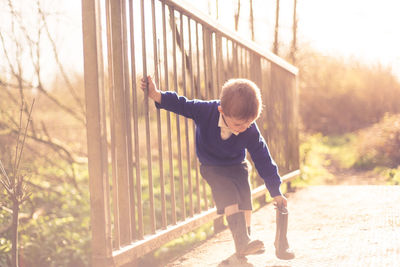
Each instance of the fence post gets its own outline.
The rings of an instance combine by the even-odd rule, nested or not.
[[[103,63],[101,41],[99,2],[95,0],[82,0],[82,19],[84,62],[85,93],[86,109],[88,152],[89,184],[90,190],[91,216],[92,242],[92,265],[102,267],[111,266],[112,262],[111,258],[112,254],[111,229],[109,202],[109,184],[106,160],[107,148],[105,140],[106,136],[105,117],[105,110],[100,104],[101,99],[104,99],[104,91],[103,82],[104,78],[103,69]]]

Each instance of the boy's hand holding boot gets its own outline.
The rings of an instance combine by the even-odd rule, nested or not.
[[[289,248],[287,237],[288,217],[287,202],[286,198],[282,196],[275,197],[276,205],[276,236],[274,245],[276,249],[275,254],[279,259],[288,260],[293,259],[295,256],[294,252]]]

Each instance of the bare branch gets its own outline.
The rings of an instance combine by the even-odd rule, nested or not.
[[[4,188],[10,196],[12,194],[12,190],[11,190],[9,185],[5,184],[7,183],[1,179],[0,178],[0,183],[2,184]]]
[[[0,169],[3,175],[3,176],[6,180],[6,182],[8,186],[11,185],[11,182],[7,174],[7,173],[4,168],[2,161],[0,159]],[[2,180],[1,178],[0,180]],[[6,185],[5,187],[7,187]]]
[[[49,94],[47,90],[45,90],[41,82],[39,80],[39,84],[36,88],[41,92],[48,98],[58,106],[65,111],[71,115],[77,120],[83,124],[85,125],[85,120],[80,115],[82,114],[77,114],[74,110],[63,104],[53,96]]]
[[[58,55],[58,51],[54,40],[50,33],[47,21],[44,13],[40,7],[38,7],[39,11],[40,16],[41,15],[45,30],[48,38],[52,47],[55,60],[63,78],[66,83],[69,90],[73,98],[84,115],[85,110],[84,105],[82,101],[75,91],[65,71],[64,67],[61,63]]]
[[[20,111],[19,126],[18,124],[17,138],[15,156],[13,168],[13,175],[12,182],[14,185],[16,176],[15,175],[17,171],[17,161],[18,157],[20,140],[20,136],[22,129],[22,121],[23,107],[24,103],[22,100]],[[13,184],[12,186],[14,186]]]
[[[26,126],[25,129],[22,142],[20,151],[19,151],[17,167],[16,170],[17,170],[15,175],[18,177],[18,172],[21,159],[23,151],[24,145],[25,145],[25,141],[27,134],[27,132],[31,118],[32,113],[34,104],[35,103],[35,99],[34,98],[29,112],[29,113]]]
[[[7,61],[12,74],[15,76],[16,76],[16,72],[9,56],[8,51],[7,51],[4,37],[2,33],[2,31],[0,31],[0,38],[2,45],[4,55]]]

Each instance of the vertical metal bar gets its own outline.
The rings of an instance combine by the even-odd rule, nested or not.
[[[131,114],[130,91],[129,67],[128,52],[127,27],[127,23],[126,12],[127,14],[126,5],[126,1],[122,1],[122,27],[123,31],[122,35],[123,43],[124,70],[125,82],[125,99],[126,115],[127,137],[127,146],[128,168],[128,188],[130,200],[131,214],[131,222],[130,226],[131,230],[131,239],[134,239],[136,235],[136,214],[134,190],[133,169],[132,132]]]
[[[294,120],[293,108],[294,103],[293,92],[293,81],[292,76],[285,72],[286,77],[287,76],[286,80],[288,81],[286,86],[287,88],[287,103],[291,103],[291,105],[285,105],[287,106],[288,118],[287,126],[288,130],[288,138],[287,151],[288,149],[287,156],[287,161],[288,169],[289,171],[293,171],[293,159],[294,153],[293,155],[294,146],[293,148],[294,137],[293,132],[294,134],[294,124],[293,126]]]
[[[216,97],[219,97],[222,84],[222,78],[221,76],[223,71],[222,50],[222,38],[220,34],[216,33],[215,35],[216,41],[216,87],[217,93]]]
[[[238,67],[239,69],[238,62],[238,47],[237,43],[233,40],[232,41],[232,45],[233,61],[233,68],[234,76],[237,77],[239,76],[239,74]]]
[[[109,161],[108,160],[108,153],[107,128],[106,95],[104,73],[104,61],[103,54],[101,51],[98,56],[98,69],[101,70],[101,75],[98,75],[102,78],[99,81],[100,87],[100,91],[99,89],[101,103],[100,105],[100,109],[102,128],[101,132],[102,140],[102,148],[103,152],[102,155],[104,170],[107,170],[107,177],[105,190],[105,194],[104,201],[108,204],[105,211],[108,217],[108,220],[104,222],[105,225],[108,230],[108,235],[106,238],[106,242],[110,244],[110,249],[112,249],[112,231],[111,233],[112,225],[110,209],[111,208],[110,197],[110,179],[108,171]],[[101,21],[100,16],[101,14],[100,3],[97,2],[96,7],[97,18],[98,32],[97,36],[101,36]],[[99,48],[102,49],[102,42],[99,42]]]
[[[167,133],[168,143],[169,159],[170,193],[171,210],[172,224],[176,224],[177,221],[176,214],[175,187],[174,182],[174,173],[173,160],[172,141],[170,112],[167,112]],[[166,3],[162,2],[162,9],[163,33],[164,55],[164,60],[165,82],[165,89],[169,89],[169,83],[168,60],[168,53],[167,44],[166,27],[165,4]]]
[[[122,36],[121,13],[121,1],[110,1],[111,6],[111,11],[113,60],[113,69],[115,106],[115,128],[116,154],[118,186],[118,202],[120,230],[120,239],[121,245],[129,244],[131,240],[130,221],[130,200],[128,188],[129,187],[128,178],[128,166],[126,134],[127,130],[126,125],[125,99],[125,81],[123,55]]]
[[[237,45],[237,68],[238,74],[237,72],[238,77],[243,77],[241,76],[242,74],[242,67],[241,62],[242,64],[241,57],[241,47],[238,43]]]
[[[82,19],[84,62],[85,89],[88,153],[88,162],[90,178],[89,181],[91,210],[92,248],[92,263],[100,267],[108,265],[108,260],[111,256],[112,251],[110,213],[109,208],[109,195],[107,189],[109,186],[107,164],[104,164],[104,155],[107,155],[107,151],[104,145],[104,139],[107,135],[105,131],[106,128],[101,117],[105,116],[104,107],[102,108],[100,104],[101,93],[105,88],[101,88],[104,77],[102,66],[103,59],[102,55],[99,2],[94,0],[82,0]]]
[[[129,22],[130,38],[131,69],[132,91],[132,99],[133,121],[134,142],[135,148],[136,189],[137,219],[138,228],[136,231],[136,223],[133,223],[133,227],[135,231],[133,233],[133,238],[143,239],[143,216],[142,197],[140,169],[139,136],[139,128],[138,109],[136,81],[136,68],[135,45],[133,15],[133,0],[129,0]],[[132,181],[132,185],[134,184]]]
[[[109,98],[110,120],[111,149],[110,153],[111,153],[112,179],[112,183],[113,187],[112,189],[113,197],[112,201],[113,207],[113,214],[114,222],[113,220],[114,230],[114,246],[119,249],[120,245],[119,232],[119,219],[118,204],[118,188],[116,166],[116,159],[115,136],[114,109],[114,94],[113,75],[113,71],[112,67],[113,63],[112,50],[112,39],[111,28],[110,9],[110,5],[109,0],[107,0],[106,5],[107,43],[107,47],[109,84]]]
[[[296,170],[300,168],[299,163],[300,165],[300,154],[299,147],[300,149],[299,138],[299,106],[298,85],[298,80],[297,76],[293,76],[293,89],[292,87],[293,93],[293,111],[294,121],[292,122],[294,129],[294,148],[293,154],[294,152],[294,159],[293,157],[294,163],[294,170]]]
[[[165,229],[167,224],[166,221],[166,209],[165,186],[164,170],[163,161],[162,137],[161,128],[161,120],[160,111],[161,110],[157,109],[157,122],[158,142],[159,164],[161,194],[160,198],[161,202],[161,208],[162,228]],[[158,67],[159,67],[158,61],[159,57],[157,40],[155,7],[155,0],[152,0],[151,4],[152,8],[152,15],[153,37],[153,48],[154,58],[155,80],[156,84],[159,89],[160,82],[159,75],[159,71]]]
[[[198,23],[196,22],[196,59],[197,72],[196,85],[197,91],[195,91],[194,95],[195,99],[200,97],[200,61],[199,42],[198,27]],[[197,210],[200,214],[201,210],[201,204],[200,183],[199,170],[198,161],[196,157],[195,161],[196,175],[196,185],[197,205]],[[194,135],[194,141],[196,138]],[[195,132],[194,130],[194,134],[196,136]]]
[[[143,211],[142,202],[141,179],[141,160],[139,146],[140,141],[139,136],[139,131],[138,122],[139,124],[138,115],[138,100],[137,96],[136,79],[135,43],[134,38],[134,21],[133,4],[133,0],[129,0],[130,26],[130,40],[131,68],[132,90],[133,119],[134,137],[135,161],[136,179],[137,215],[138,219],[137,221],[138,227],[135,238],[142,239],[144,234],[143,225]]]
[[[209,93],[209,88],[210,84],[208,80],[208,62],[208,58],[207,56],[209,48],[208,40],[207,35],[208,37],[208,29],[203,26],[202,28],[203,46],[203,61],[204,69],[203,67],[204,77],[205,91],[206,91],[205,95],[206,99],[209,99],[210,98]]]
[[[180,13],[180,39],[179,41],[181,45],[181,68],[182,74],[181,74],[183,90],[183,95],[187,96],[186,95],[186,74],[185,67],[186,57],[184,41],[183,22],[183,15],[184,14]],[[183,175],[183,165],[182,167],[182,175],[180,178],[181,198],[181,202],[185,204],[181,207],[185,210],[183,211],[182,220],[186,220],[186,213],[185,192],[185,185]],[[186,146],[188,150],[188,148],[187,143],[188,145],[188,122],[187,118],[184,118],[184,129],[185,133],[184,137],[186,141]],[[187,157],[188,159],[189,154],[187,150]],[[183,161],[183,155],[182,157],[182,163]],[[189,164],[189,161],[186,162]],[[190,173],[190,168],[189,171]]]
[[[232,66],[232,61],[231,56],[232,52],[230,48],[230,40],[228,39],[226,39],[226,68],[224,70],[224,77],[223,82],[224,82],[231,78],[230,75],[233,75],[231,74]]]
[[[190,81],[191,97],[195,99],[194,92],[194,78],[193,67],[192,46],[192,42],[191,19],[189,18],[187,19],[188,23],[189,47],[188,62],[189,73],[190,77]],[[188,164],[188,176],[189,190],[190,212],[190,216],[193,217],[194,215],[193,192],[192,176],[191,173],[192,171],[191,164]],[[191,163],[192,158],[194,159],[195,167],[196,169],[196,158],[191,156],[190,149],[189,135],[187,136],[188,144],[187,142],[188,152],[188,162]],[[191,122],[193,137],[193,143],[195,143],[195,125],[193,121]],[[195,151],[195,147],[193,147],[194,152]]]
[[[184,191],[183,180],[182,157],[182,153],[181,136],[180,123],[180,119],[179,115],[176,114],[176,120],[177,138],[178,160],[180,192],[181,208],[180,206],[181,212],[181,216],[182,220],[184,220],[186,216],[185,212]],[[171,8],[171,21],[173,36],[173,63],[174,85],[174,89],[178,94],[179,92],[178,87],[177,64],[176,55],[177,57],[176,50],[176,42],[177,40],[176,33],[175,12],[173,8]]]
[[[148,92],[148,88],[146,88],[144,96],[145,115],[146,133],[147,162],[149,190],[150,218],[150,228],[152,233],[155,234],[155,217],[154,200],[153,183],[152,164],[151,149],[151,145],[150,122],[149,105]],[[143,76],[147,78],[147,69],[146,48],[146,38],[145,23],[145,19],[144,0],[141,0],[140,4],[141,10],[141,24],[142,42]]]
[[[185,130],[186,150],[187,172],[188,185],[189,195],[189,211],[191,218],[193,215],[193,208],[192,187],[191,164],[191,159],[189,133],[189,123],[187,118],[185,118]],[[182,63],[182,78],[184,94],[186,97],[187,95],[186,70],[185,72],[186,66],[190,65],[191,63],[185,50],[184,29],[184,22],[182,12],[180,15],[180,21],[181,41]],[[188,17],[188,26],[190,29],[190,21]],[[183,201],[185,201],[184,194],[183,196]],[[189,36],[190,36],[190,32],[188,29]],[[190,67],[188,71],[190,73]]]
[[[244,63],[245,67],[245,77],[249,79],[250,78],[249,75],[250,71],[249,70],[249,52],[247,48],[245,49],[244,50],[244,55],[245,65]]]
[[[238,49],[238,54],[239,52],[238,59],[239,75],[239,76],[243,78],[243,50],[241,46],[239,44]]]
[[[215,38],[215,48],[216,68],[216,82],[213,84],[217,84],[214,87],[214,91],[216,91],[216,97],[218,97],[220,93],[221,87],[221,81],[222,63],[223,65],[222,58],[222,38],[220,34],[216,33],[214,34]],[[214,229],[214,233],[217,233],[226,228],[223,222],[223,217],[220,217],[216,219],[215,218],[213,223]],[[213,58],[213,53],[211,55]]]
[[[288,101],[289,94],[288,90],[290,90],[290,87],[288,87],[288,79],[287,74],[280,70],[280,75],[284,76],[282,80],[280,81],[284,83],[282,84],[283,104],[283,111],[282,121],[284,126],[283,129],[283,135],[285,139],[284,146],[284,152],[285,164],[284,168],[287,173],[290,169],[289,160],[290,162],[290,154],[289,147],[290,149],[289,143],[290,145],[289,134],[289,105],[287,105]]]
[[[213,46],[214,48],[213,39],[213,32],[211,31],[209,31],[208,39],[209,45],[209,54],[207,55],[209,62],[209,70],[208,68],[209,73],[211,88],[212,96],[210,97],[215,98],[216,98],[216,92],[214,74],[214,51]]]
[[[202,27],[203,47],[203,58],[204,70],[203,68],[204,76],[204,81],[206,92],[205,96],[207,100],[208,98],[209,100],[209,84],[207,70],[208,70],[207,57],[209,45],[207,39],[208,33],[208,29],[206,29],[203,25]],[[208,204],[207,191],[206,184],[204,179],[202,179],[203,195],[204,205],[204,209],[208,211]]]
[[[244,78],[245,78],[245,70],[244,55],[244,47],[240,46],[240,73],[241,71],[240,76]]]

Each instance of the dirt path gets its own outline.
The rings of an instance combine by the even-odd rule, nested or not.
[[[248,256],[245,260],[238,260],[234,254],[234,249],[229,230],[223,231],[205,243],[168,265],[168,267],[189,266],[198,267],[213,266],[238,267],[299,266],[303,267],[322,266],[374,266],[381,267],[386,266],[395,267],[400,265],[400,186],[367,185],[371,180],[368,173],[337,174],[340,185],[330,185],[312,186],[298,191],[289,196],[289,230],[288,234],[289,242],[296,253],[296,259],[289,261],[282,261],[275,257],[273,244],[275,232],[275,212],[272,205],[267,205],[254,213],[252,227],[254,236],[264,241],[266,249],[264,254]],[[373,177],[377,182],[382,180]]]

